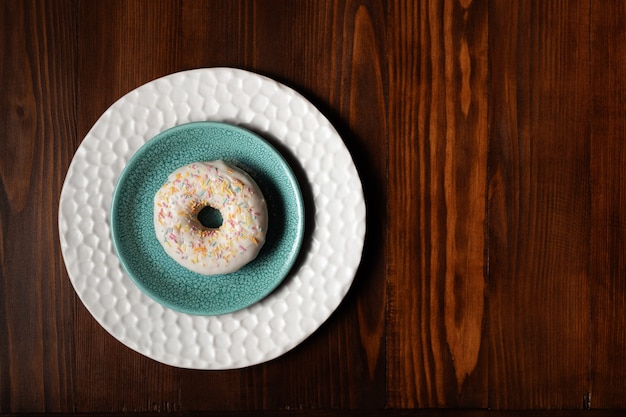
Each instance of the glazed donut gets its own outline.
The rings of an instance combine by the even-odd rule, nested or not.
[[[226,274],[236,271],[256,258],[265,241],[267,222],[267,207],[263,196],[256,183],[243,171],[222,161],[198,162],[179,168],[170,174],[167,180],[154,196],[154,224],[157,237],[167,254],[184,267],[192,271],[203,275]],[[202,224],[197,215],[207,206],[220,211],[223,223],[217,227],[208,227]]]

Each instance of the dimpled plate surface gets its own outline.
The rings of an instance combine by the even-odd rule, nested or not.
[[[178,311],[196,315],[213,315],[229,313],[251,305],[267,295],[281,282],[295,261],[302,241],[304,224],[302,196],[294,174],[284,159],[267,141],[245,129],[217,122],[196,122],[177,126],[161,133],[149,141],[136,152],[123,171],[114,193],[111,214],[111,225],[114,247],[129,277],[147,294],[162,304]],[[265,197],[268,210],[268,230],[265,243],[257,257],[238,271],[224,275],[202,276],[183,267],[167,254],[156,236],[153,211],[154,197],[171,173],[182,166],[195,162],[223,160],[242,169],[253,178]]]
[[[318,328],[338,306],[351,285],[361,258],[365,233],[365,207],[361,183],[351,157],[339,135],[326,118],[309,102],[294,90],[264,76],[233,68],[207,68],[175,73],[148,83],[128,93],[117,101],[99,118],[78,148],[69,168],[60,198],[59,225],[62,253],[70,279],[79,297],[92,316],[111,334],[131,349],[160,362],[179,367],[199,369],[232,369],[258,364],[275,358],[295,347]],[[128,160],[146,141],[168,128],[193,121],[218,121],[245,127],[267,139],[280,150],[296,173],[305,198],[305,212],[313,214],[307,221],[301,256],[288,277],[276,290],[257,303],[232,313],[216,316],[193,316],[164,307],[143,293],[126,275],[113,249],[110,231],[110,208],[115,185]]]

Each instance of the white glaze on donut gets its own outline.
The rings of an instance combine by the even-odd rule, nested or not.
[[[167,181],[156,194],[154,200],[154,224],[157,237],[167,254],[185,268],[203,275],[225,274],[237,271],[255,258],[265,241],[267,225],[267,209],[264,197],[256,184],[245,172],[222,161],[211,161],[194,163],[180,168],[170,174]],[[223,222],[219,228],[207,228],[198,221],[198,213],[207,206],[219,210],[222,216]]]

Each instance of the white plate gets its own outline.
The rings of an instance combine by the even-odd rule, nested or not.
[[[59,225],[62,252],[70,279],[78,295],[91,314],[108,332],[130,348],[157,361],[179,367],[199,369],[232,369],[258,364],[275,358],[293,348],[314,332],[336,309],[350,287],[361,258],[365,232],[365,207],[361,183],[351,157],[339,135],[326,118],[309,102],[295,91],[271,79],[243,70],[228,68],[208,68],[174,73],[143,85],[119,99],[98,120],[80,145],[70,165],[60,198]],[[292,272],[276,290],[258,303],[237,312],[218,316],[192,316],[163,307],[140,291],[125,274],[113,249],[109,226],[112,195],[120,174],[130,158],[146,141],[168,128],[193,121],[221,121],[248,128],[269,140],[284,154],[299,178],[305,196],[306,212],[314,214],[308,221],[301,255]]]

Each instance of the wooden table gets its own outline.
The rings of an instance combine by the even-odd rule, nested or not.
[[[621,1],[398,0],[326,1],[171,1],[1,0],[0,17],[0,412],[173,412],[183,414],[205,410],[234,415],[411,415],[419,409],[441,408],[435,415],[518,415],[505,410],[529,410],[528,415],[572,415],[552,410],[617,410],[626,406],[626,3]],[[181,70],[217,66],[237,67],[266,75],[301,92],[331,120],[344,140],[361,175],[368,210],[367,235],[362,263],[347,297],[326,323],[295,349],[270,362],[238,370],[204,371],[175,368],[153,361],[125,347],[96,323],[74,292],[61,256],[57,218],[60,191],[72,156],[92,125],[112,103],[129,91],[156,78]]]

